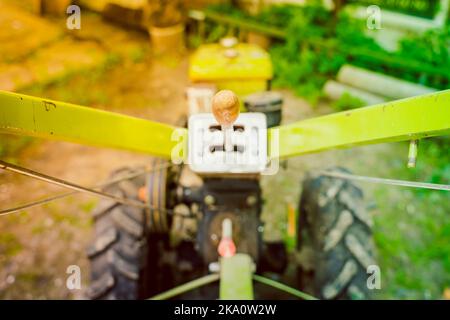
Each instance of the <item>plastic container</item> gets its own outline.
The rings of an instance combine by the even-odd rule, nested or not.
[[[171,26],[167,27],[163,27],[149,26],[148,29],[150,36],[152,46],[153,50],[156,55],[162,55],[174,53],[177,54],[181,53],[184,49],[184,24],[178,24]]]
[[[267,124],[268,128],[280,125],[282,117],[282,109],[283,99],[281,94],[277,92],[269,91],[265,91],[252,94],[244,98],[244,105],[248,112],[260,112],[265,114],[267,118]]]

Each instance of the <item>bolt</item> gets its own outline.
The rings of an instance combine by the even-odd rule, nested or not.
[[[410,143],[408,155],[408,160],[407,167],[410,168],[414,168],[416,167],[418,148],[418,140],[411,140]]]
[[[211,195],[206,195],[204,199],[204,203],[207,205],[213,205],[215,202],[215,198]]]
[[[257,200],[256,196],[252,195],[250,196],[248,196],[246,200],[247,204],[250,206],[254,205],[255,203],[256,205]]]
[[[192,213],[197,214],[199,213],[199,205],[197,203],[193,203],[192,205],[191,203],[191,209]]]
[[[220,264],[217,262],[211,262],[208,267],[209,271],[212,273],[216,273],[220,272]]]

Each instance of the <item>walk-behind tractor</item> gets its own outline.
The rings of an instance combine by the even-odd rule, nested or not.
[[[218,92],[212,99],[212,113],[200,113],[190,116],[187,129],[71,104],[0,91],[0,131],[4,133],[34,136],[143,152],[160,157],[147,167],[118,169],[108,182],[92,187],[85,187],[8,163],[0,161],[0,168],[59,185],[73,191],[55,197],[1,211],[3,215],[79,192],[99,196],[103,199],[93,213],[95,224],[94,238],[88,250],[92,275],[88,296],[97,299],[186,298],[239,299],[287,297],[278,295],[279,290],[294,297],[308,299],[370,298],[367,272],[374,263],[374,249],[371,237],[371,220],[365,209],[362,192],[350,180],[361,180],[435,189],[448,190],[450,186],[355,176],[343,169],[333,169],[310,173],[304,182],[296,222],[291,220],[287,230],[297,239],[296,259],[290,259],[284,242],[263,242],[264,225],[260,217],[263,204],[259,179],[262,174],[277,174],[278,160],[336,148],[346,148],[375,143],[412,140],[409,165],[414,163],[418,139],[450,133],[450,90],[300,121],[287,125],[268,129],[264,113],[239,113],[239,99],[229,90]],[[289,285],[276,281],[287,269],[296,271],[296,280]]]

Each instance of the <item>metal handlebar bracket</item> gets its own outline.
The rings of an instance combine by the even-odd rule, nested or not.
[[[240,115],[232,126],[232,130],[230,136],[233,149],[227,152],[224,145],[224,132],[212,114],[199,114],[193,115],[189,118],[188,129],[188,163],[194,172],[207,174],[218,173],[259,173],[263,172],[267,165],[268,160],[267,151],[267,123],[266,116],[261,113],[244,113]]]

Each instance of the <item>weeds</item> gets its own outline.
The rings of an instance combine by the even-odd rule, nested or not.
[[[397,52],[388,52],[381,47],[370,37],[366,33],[366,26],[365,21],[353,19],[344,10],[335,19],[331,13],[320,5],[314,4],[302,7],[290,5],[271,6],[255,16],[248,16],[242,11],[231,6],[221,5],[210,6],[210,10],[227,14],[237,18],[253,20],[260,23],[286,31],[287,35],[285,41],[276,43],[270,50],[275,72],[274,87],[288,87],[314,104],[322,95],[322,87],[327,79],[334,78],[337,72],[343,64],[350,63],[377,72],[381,72],[405,80],[419,83],[439,89],[449,88],[449,77],[450,71],[437,74],[433,71],[418,71],[417,66],[421,67],[425,63],[430,67],[439,69],[446,68],[450,65],[450,58],[448,48],[448,41],[450,34],[449,26],[440,30],[433,30],[420,35],[408,37],[401,41]],[[216,40],[220,37],[225,35],[229,30],[223,26],[219,25],[214,28],[210,26],[207,41]],[[416,65],[415,70],[408,65],[394,65],[393,60],[397,62],[409,61]],[[339,109],[347,107],[340,102]]]
[[[450,282],[450,244],[448,240],[450,235],[450,221],[447,216],[450,211],[450,205],[448,193],[443,191],[435,191],[420,189],[400,189],[383,186],[378,186],[374,193],[379,212],[375,217],[375,230],[374,235],[377,246],[379,260],[384,277],[384,283],[382,297],[386,298],[433,299],[440,299],[445,288]],[[422,181],[448,184],[450,180],[449,170],[450,156],[445,152],[450,145],[447,138],[422,139],[419,149],[419,157],[416,169],[407,169],[404,162],[392,160],[396,158],[401,160],[407,151],[407,145],[403,143],[397,145],[396,151],[398,155],[393,154],[379,165],[390,168],[383,170],[378,169],[382,174],[409,180]]]

